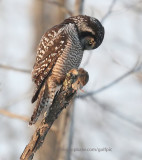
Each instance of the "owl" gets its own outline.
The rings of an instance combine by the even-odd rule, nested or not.
[[[63,22],[53,27],[46,32],[42,37],[37,50],[36,62],[35,62],[32,73],[32,79],[36,85],[36,89],[34,95],[32,99],[33,104],[37,99],[37,104],[33,114],[31,118],[30,125],[36,122],[39,116],[43,110],[47,111],[51,104],[53,100],[56,93],[59,89],[65,79],[67,73],[72,69],[78,69],[82,59],[84,50],[90,50],[95,49],[100,46],[103,40],[104,36],[104,28],[100,22],[96,18],[84,15],[77,15],[79,16],[74,16],[64,20]]]

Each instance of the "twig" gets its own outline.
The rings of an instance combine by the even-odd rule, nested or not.
[[[0,114],[11,118],[17,119],[28,122],[29,120],[29,118],[28,117],[15,114],[3,109],[0,109]]]
[[[27,73],[31,73],[31,70],[24,69],[16,68],[11,66],[0,64],[0,68],[10,70],[21,72]]]
[[[63,85],[60,90],[56,95],[51,106],[50,106],[48,114],[46,115],[45,116],[39,126],[36,130],[31,139],[29,143],[26,147],[20,158],[20,160],[32,160],[35,152],[40,148],[44,141],[46,135],[50,129],[53,123],[57,118],[64,108],[66,108],[68,104],[72,101],[76,93],[76,88],[82,88],[79,86],[83,86],[82,87],[87,83],[88,79],[88,73],[83,70],[79,69],[78,71],[74,69],[68,73],[64,82]]]
[[[103,24],[104,22],[108,16],[112,13],[112,10],[117,0],[112,0],[112,1],[109,7],[107,12],[103,17],[101,21]]]
[[[99,90],[89,92],[78,96],[79,98],[83,98],[88,96],[95,95],[109,88],[122,80],[132,74],[138,71],[142,68],[142,64],[141,63],[139,64],[137,63],[134,68],[133,68],[129,71],[124,74],[115,80],[108,84],[98,89]]]
[[[142,123],[134,121],[133,118],[129,117],[128,117],[120,112],[120,111],[113,109],[115,108],[110,106],[109,104],[109,106],[106,104],[102,104],[104,103],[99,102],[99,100],[98,100],[92,96],[90,96],[91,100],[96,103],[105,110],[112,113],[119,118],[124,120],[131,124],[131,125],[135,125],[134,126],[139,128],[142,129]]]

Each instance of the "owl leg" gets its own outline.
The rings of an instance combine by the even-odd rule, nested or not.
[[[47,93],[47,97],[49,105],[51,105],[54,99],[56,93],[58,89],[59,84],[57,83],[56,79],[52,76],[50,76],[47,81],[48,92]]]

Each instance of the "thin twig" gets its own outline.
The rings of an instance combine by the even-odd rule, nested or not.
[[[28,73],[28,74],[31,73],[31,70],[24,69],[16,68],[11,66],[0,64],[0,68],[10,70],[21,72]]]
[[[28,117],[15,114],[3,109],[0,109],[0,114],[11,118],[17,119],[28,122],[29,120],[29,118]]]
[[[105,104],[107,103],[104,104],[102,103],[97,99],[92,96],[90,96],[91,100],[96,103],[102,108],[107,111],[112,113],[119,118],[126,121],[132,125],[141,129],[142,129],[142,123],[134,121],[133,118],[129,117],[125,115],[119,111],[115,109],[113,108],[115,107],[110,107],[112,106]]]
[[[111,15],[113,8],[117,0],[112,0],[112,1],[109,7],[107,12],[103,17],[101,21],[103,24],[104,22],[108,17],[109,16]]]
[[[88,96],[95,95],[111,87],[112,86],[113,86],[125,78],[134,73],[138,71],[142,68],[142,63],[138,64],[136,64],[134,68],[133,68],[129,71],[124,74],[115,80],[114,80],[108,84],[102,87],[95,91],[88,92],[84,94],[78,96],[79,98],[83,98]]]

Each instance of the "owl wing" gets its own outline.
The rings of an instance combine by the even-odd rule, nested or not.
[[[70,43],[71,38],[68,36],[68,32],[70,32],[70,30],[76,30],[74,23],[69,25],[67,24],[65,25],[59,25],[52,28],[44,34],[40,42],[37,52],[36,62],[33,68],[32,74],[32,78],[36,85],[36,88],[35,93],[32,99],[32,103],[34,103],[37,99],[41,89],[46,79],[50,74],[58,58],[64,52],[65,48],[69,46],[67,43]]]

